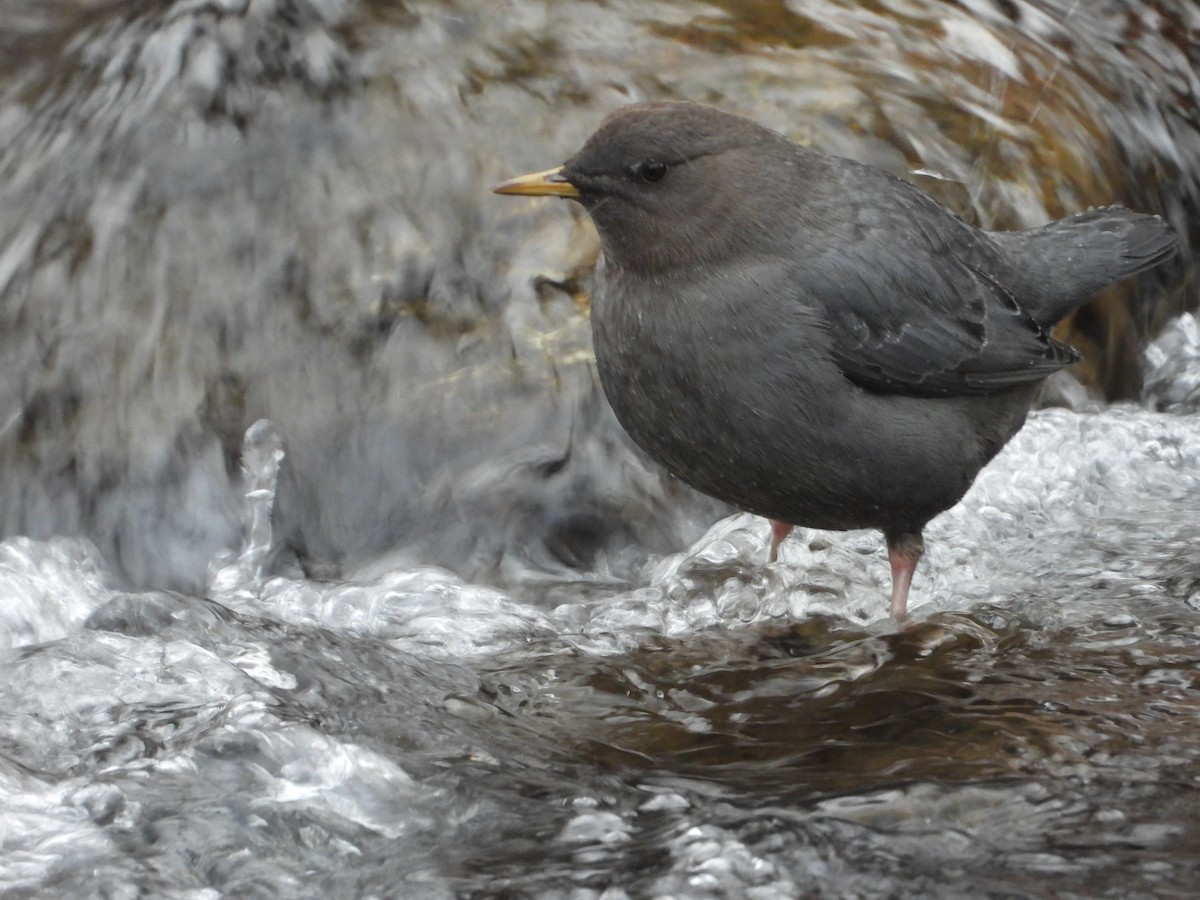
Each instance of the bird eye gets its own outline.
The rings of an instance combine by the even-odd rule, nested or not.
[[[649,160],[644,162],[639,166],[637,171],[639,176],[645,181],[651,183],[660,181],[665,176],[667,169],[667,165],[663,162],[656,160]]]

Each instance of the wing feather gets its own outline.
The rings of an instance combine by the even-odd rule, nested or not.
[[[804,295],[822,307],[827,318],[835,359],[849,379],[876,391],[936,396],[990,393],[1038,381],[1078,359],[1075,350],[1055,340],[1023,310],[1016,298],[985,270],[983,263],[966,258],[972,250],[963,224],[957,247],[945,240],[935,243],[926,232],[888,228],[882,235],[862,228],[853,241],[832,242],[805,267]],[[892,240],[898,233],[906,236],[901,244]]]

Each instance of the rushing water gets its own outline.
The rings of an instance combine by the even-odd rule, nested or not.
[[[140,3],[2,0],[0,93],[0,569],[0,894],[7,897],[714,897],[1193,897],[1200,874],[1200,327],[1192,316],[1200,133],[1196,4],[962,0],[544,3],[221,0]],[[570,205],[491,199],[491,181],[561,161],[614,105],[670,95],[721,103],[814,145],[903,173],[977,223],[1009,228],[1113,200],[1170,217],[1185,244],[1177,263],[1103,298],[1070,325],[1090,362],[1047,392],[1058,408],[1039,411],[957,507],[932,523],[904,630],[885,619],[887,570],[877,534],[798,531],[766,567],[767,525],[684,491],[629,448],[596,388],[585,319],[596,237]]]

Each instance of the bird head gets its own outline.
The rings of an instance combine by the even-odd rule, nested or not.
[[[769,166],[763,166],[763,154],[790,153],[792,146],[785,138],[746,119],[694,102],[632,104],[610,115],[579,151],[560,167],[508,180],[491,188],[499,194],[566,197],[584,205],[597,227],[609,264],[653,271],[692,265],[699,260],[717,260],[752,238],[770,223],[770,205],[774,195]]]

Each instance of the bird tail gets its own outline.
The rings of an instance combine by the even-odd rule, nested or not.
[[[1159,216],[1137,213],[1121,207],[1114,206],[1093,209],[1031,230],[995,234],[1015,269],[1028,281],[1024,286],[1029,312],[1040,325],[1050,326],[1103,289],[1126,278],[1156,266],[1176,253],[1179,244],[1174,229]]]

